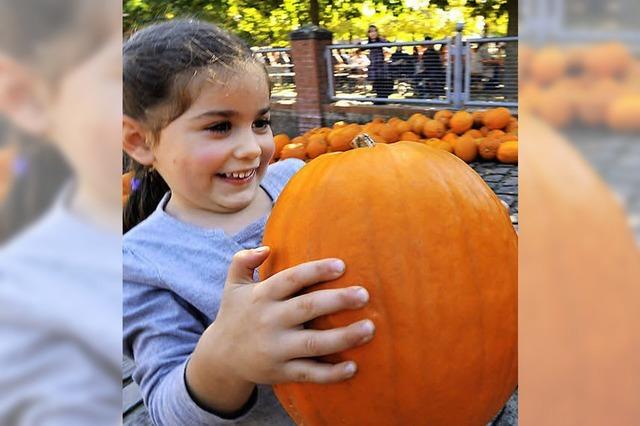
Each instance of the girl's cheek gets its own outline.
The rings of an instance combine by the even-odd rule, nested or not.
[[[194,165],[200,170],[208,171],[212,171],[216,170],[221,167],[224,163],[228,155],[222,150],[218,147],[209,146],[205,149],[203,149],[195,153],[193,160]]]

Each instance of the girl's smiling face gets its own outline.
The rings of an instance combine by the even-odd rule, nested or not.
[[[161,130],[158,143],[153,147],[154,159],[153,165],[168,184],[172,192],[170,203],[172,208],[183,212],[202,210],[219,213],[230,213],[242,210],[254,200],[275,148],[269,120],[269,88],[265,74],[254,67],[250,67],[220,82],[206,82],[202,84],[199,94],[187,110]]]

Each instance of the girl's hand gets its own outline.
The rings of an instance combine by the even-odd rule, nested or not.
[[[350,378],[356,371],[355,363],[348,361],[337,364],[321,363],[308,358],[340,352],[367,342],[373,337],[374,327],[371,321],[363,320],[342,328],[321,331],[303,329],[302,324],[314,318],[346,309],[359,309],[368,302],[368,294],[364,288],[358,287],[317,291],[292,297],[305,287],[340,277],[344,271],[344,263],[337,259],[327,259],[305,263],[285,270],[260,283],[253,283],[253,271],[267,258],[269,251],[267,247],[237,252],[230,266],[219,312],[215,321],[204,333],[193,354],[187,370],[187,382],[195,396],[219,410],[232,411],[241,407],[250,395],[255,383],[268,384],[297,381],[321,383],[337,382]],[[223,405],[212,399],[235,400]]]

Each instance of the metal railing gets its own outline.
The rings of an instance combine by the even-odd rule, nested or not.
[[[328,81],[328,94],[331,100],[371,101],[375,103],[436,104],[449,104],[451,100],[451,60],[448,54],[449,40],[360,44],[336,44],[327,46],[325,52]]]
[[[264,63],[267,68],[268,73],[272,83],[271,97],[278,99],[291,99],[297,97],[295,82],[294,78],[295,74],[293,60],[290,53],[291,48],[258,48],[254,50],[254,55]]]
[[[533,45],[551,42],[595,42],[615,40],[634,46],[640,42],[640,32],[637,25],[637,16],[640,11],[640,3],[636,0],[620,0],[613,2],[598,1],[590,2],[567,0],[520,0],[519,5],[520,10],[519,35]]]
[[[464,42],[464,90],[463,105],[486,106],[494,105],[516,107],[518,96],[518,63],[517,58],[518,50],[518,37],[502,37],[498,38],[487,38],[469,39]]]
[[[446,105],[455,108],[466,106],[496,106],[517,107],[518,85],[518,66],[517,59],[518,37],[502,37],[463,39],[460,30],[457,35],[447,39],[422,41],[366,44],[335,44],[327,46],[324,53],[327,72],[328,97],[333,101],[372,102],[376,104],[397,104]],[[272,99],[296,99],[296,93],[294,64],[288,48],[256,48],[255,54],[267,67],[273,85]]]
[[[517,63],[517,37],[480,38],[463,40],[460,31],[453,38],[432,41],[361,44],[342,44],[326,46],[325,53],[328,81],[328,96],[333,101],[348,101],[371,102],[375,104],[393,103],[398,104],[421,104],[450,105],[455,108],[466,106],[498,106],[517,107],[518,76]]]

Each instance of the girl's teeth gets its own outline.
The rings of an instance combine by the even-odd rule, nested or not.
[[[253,169],[252,171],[227,173],[224,175],[228,178],[242,179],[246,178],[252,174],[253,173]]]

